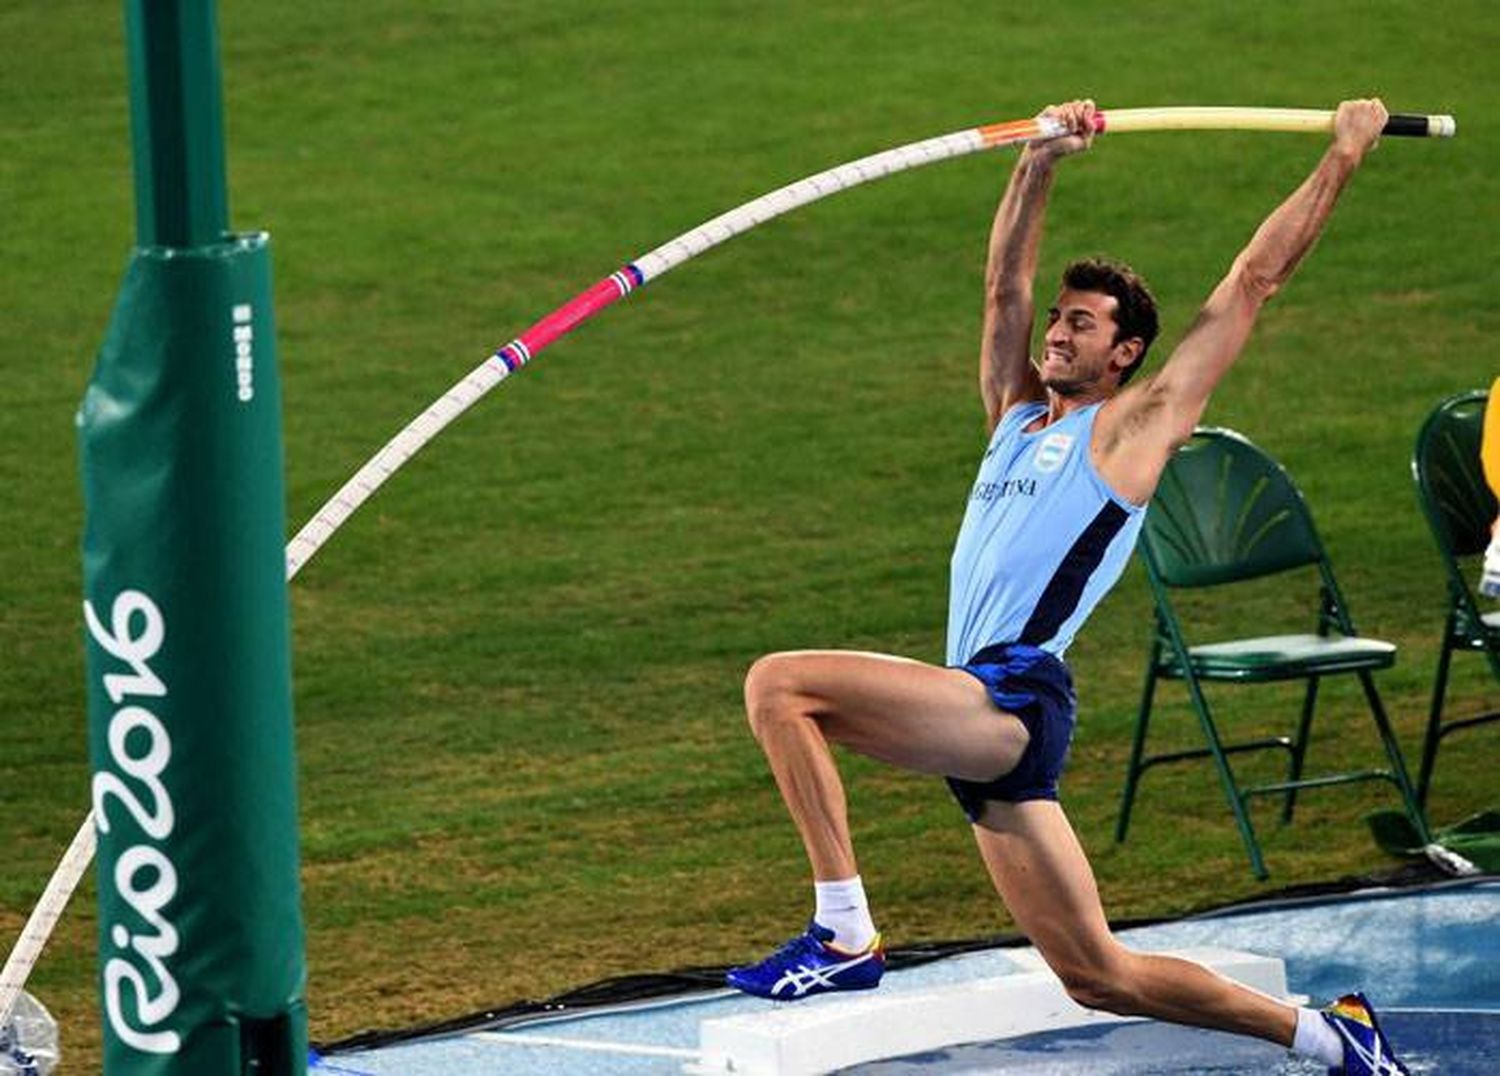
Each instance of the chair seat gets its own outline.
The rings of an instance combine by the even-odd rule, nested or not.
[[[1394,664],[1397,648],[1394,644],[1377,639],[1309,634],[1291,634],[1244,639],[1189,647],[1189,656],[1196,674],[1202,679],[1249,681],[1267,681],[1362,670],[1387,668]],[[1160,669],[1163,675],[1181,679],[1181,670],[1175,660],[1165,660]]]

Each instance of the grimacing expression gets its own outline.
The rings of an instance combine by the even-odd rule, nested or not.
[[[1096,388],[1113,389],[1119,371],[1130,364],[1141,343],[1133,338],[1116,343],[1115,338],[1119,328],[1115,318],[1119,303],[1113,296],[1100,292],[1076,290],[1064,287],[1049,310],[1039,375],[1043,386],[1065,397],[1083,395]]]

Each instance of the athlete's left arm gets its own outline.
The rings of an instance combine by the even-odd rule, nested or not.
[[[1191,436],[1215,387],[1240,355],[1262,307],[1286,282],[1319,237],[1345,185],[1378,139],[1388,114],[1379,100],[1343,102],[1336,113],[1333,141],[1317,166],[1299,188],[1265,220],[1200,311],[1193,325],[1157,375],[1124,389],[1102,409],[1095,426],[1095,461],[1105,479],[1122,495],[1140,504],[1148,501],[1172,451]]]

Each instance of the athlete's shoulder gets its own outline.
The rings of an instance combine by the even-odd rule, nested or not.
[[[1040,417],[1046,414],[1046,405],[1038,401],[1022,401],[1008,408],[990,430],[985,452],[985,460],[989,459],[1004,446],[1018,446],[1022,432]]]
[[[1016,401],[1001,412],[991,434],[997,437],[1013,433],[1034,421],[1039,416],[1046,413],[1048,408],[1045,400],[1033,399],[1022,399]]]
[[[1132,504],[1141,505],[1149,501],[1169,458],[1179,443],[1167,404],[1154,379],[1146,379],[1124,389],[1104,404],[1095,427],[1091,453],[1096,470],[1115,492]]]

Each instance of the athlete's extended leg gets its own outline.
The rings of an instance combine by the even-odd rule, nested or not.
[[[1059,977],[1071,996],[1084,1006],[1125,1015],[1137,1015],[1254,1036],[1291,1046],[1297,1024],[1297,1009],[1231,981],[1195,963],[1171,957],[1134,952],[1119,944],[1108,928],[1091,867],[1060,805],[1056,801],[1035,800],[1021,803],[991,802],[974,830],[981,854],[999,893],[1020,927]]]
[[[1012,770],[1030,738],[1019,718],[995,708],[980,682],[966,672],[884,655],[827,651],[804,651],[769,655],[752,666],[745,683],[747,715],[803,841],[816,880],[851,878],[858,873],[847,822],[844,791],[828,745],[833,742],[905,769],[935,775],[988,781]]]

